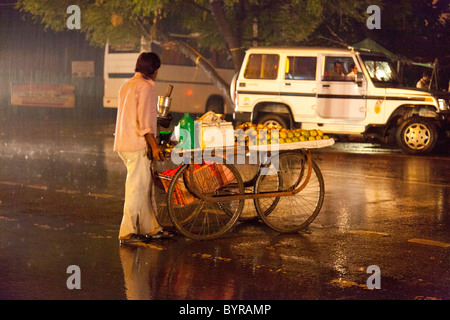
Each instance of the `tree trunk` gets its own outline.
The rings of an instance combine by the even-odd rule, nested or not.
[[[211,10],[213,16],[215,20],[219,30],[225,40],[231,55],[233,62],[235,71],[238,72],[241,66],[244,56],[244,52],[241,47],[241,43],[240,38],[236,36],[226,18],[224,4],[223,0],[210,0]],[[243,2],[240,2],[238,12],[243,13]],[[239,24],[238,29],[242,28],[240,27],[241,20],[237,23]]]

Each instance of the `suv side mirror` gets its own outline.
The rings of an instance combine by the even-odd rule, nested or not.
[[[355,76],[355,83],[359,85],[357,86],[362,86],[363,80],[364,80],[363,73],[361,72],[357,72]]]

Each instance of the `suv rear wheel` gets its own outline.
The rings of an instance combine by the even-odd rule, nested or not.
[[[397,130],[396,139],[397,144],[404,152],[412,154],[423,154],[432,151],[436,145],[438,138],[438,132],[435,123],[427,118],[419,117],[413,117],[407,119],[401,123]]]
[[[265,114],[257,118],[257,123],[260,123],[264,125],[268,125],[270,124],[275,125],[279,125],[283,127],[289,129],[290,125],[289,120],[281,116],[274,114]]]

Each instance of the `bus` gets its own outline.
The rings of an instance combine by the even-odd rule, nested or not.
[[[125,81],[133,76],[137,59],[141,52],[150,51],[157,53],[163,61],[156,80],[156,95],[164,95],[168,85],[173,85],[172,97],[170,113],[175,114],[189,113],[195,115],[201,115],[209,111],[213,111],[218,114],[231,115],[235,108],[227,104],[225,98],[203,71],[191,61],[175,50],[169,45],[147,45],[144,40],[139,44],[113,45],[107,44],[105,48],[104,69],[104,88],[103,107],[108,108],[117,108],[118,102],[118,93],[120,88]],[[224,80],[230,83],[235,73],[228,60],[224,55],[216,52],[209,53],[211,61]]]

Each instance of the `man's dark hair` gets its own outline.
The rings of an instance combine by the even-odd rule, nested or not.
[[[152,52],[142,52],[138,58],[136,65],[135,71],[141,73],[145,76],[149,78],[153,78],[152,77],[155,72],[155,71],[159,69],[161,65],[161,61],[158,55]]]
[[[428,77],[426,76],[431,77],[431,72],[427,70],[426,69],[423,73],[423,77]]]

